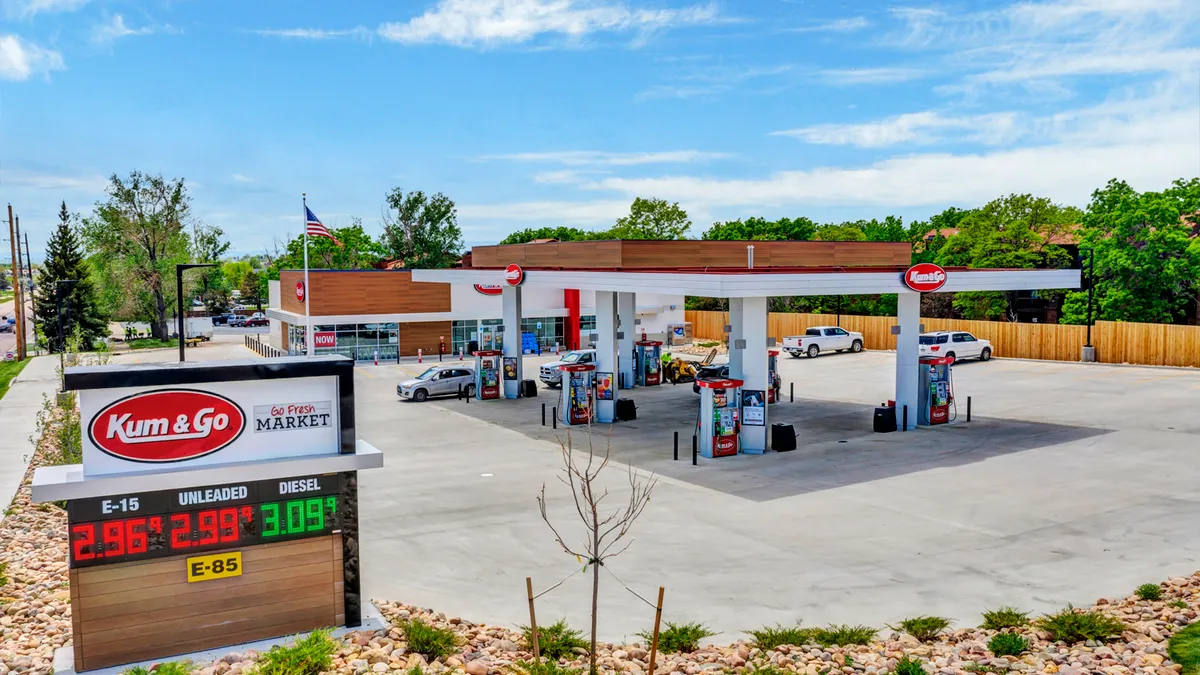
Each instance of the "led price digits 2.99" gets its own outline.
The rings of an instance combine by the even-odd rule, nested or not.
[[[262,537],[267,538],[271,537],[323,531],[326,526],[326,514],[332,517],[336,510],[336,496],[292,500],[287,502],[265,503],[260,505],[263,525]]]

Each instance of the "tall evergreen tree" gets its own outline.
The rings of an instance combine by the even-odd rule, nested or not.
[[[34,301],[37,324],[40,334],[45,336],[51,351],[59,351],[61,347],[58,318],[59,306],[63,312],[62,334],[69,337],[77,328],[83,337],[83,344],[90,346],[95,340],[108,334],[107,321],[99,309],[90,268],[84,257],[71,215],[63,201],[59,215],[60,220],[47,245],[45,259],[39,271]],[[74,280],[73,284],[56,284],[68,280]],[[56,297],[57,288],[61,288],[61,298]]]

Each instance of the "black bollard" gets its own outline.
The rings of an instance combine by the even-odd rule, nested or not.
[[[541,426],[545,426],[545,422],[546,416],[545,417],[546,408],[546,404],[542,402],[541,407]]]
[[[678,461],[678,440],[679,436],[678,431],[673,432],[674,438],[673,445],[674,451],[673,455],[674,461]]]
[[[969,422],[971,421],[971,411],[972,403],[971,398],[969,395],[967,398],[967,414],[966,421]]]
[[[790,397],[790,401],[788,402],[794,402],[794,382],[790,383],[789,382]]]
[[[554,407],[552,411],[552,429],[557,429],[557,407]]]
[[[902,422],[902,426],[901,431],[907,431],[908,410],[908,406],[904,405],[902,409],[903,411]]]
[[[693,434],[692,443],[692,462],[694,466],[697,465],[698,445],[698,437]]]

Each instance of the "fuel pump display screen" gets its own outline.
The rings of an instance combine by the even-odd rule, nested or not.
[[[343,484],[342,474],[323,475],[76,500],[68,503],[70,547],[70,564],[73,568],[232,548],[326,535],[339,530]]]

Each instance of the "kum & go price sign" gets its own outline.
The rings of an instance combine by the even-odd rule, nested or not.
[[[207,465],[259,461],[276,458],[339,454],[340,432],[337,377],[331,376],[262,380],[250,380],[172,387],[134,387],[81,390],[79,399],[83,429],[83,464],[85,476],[190,468]]]

